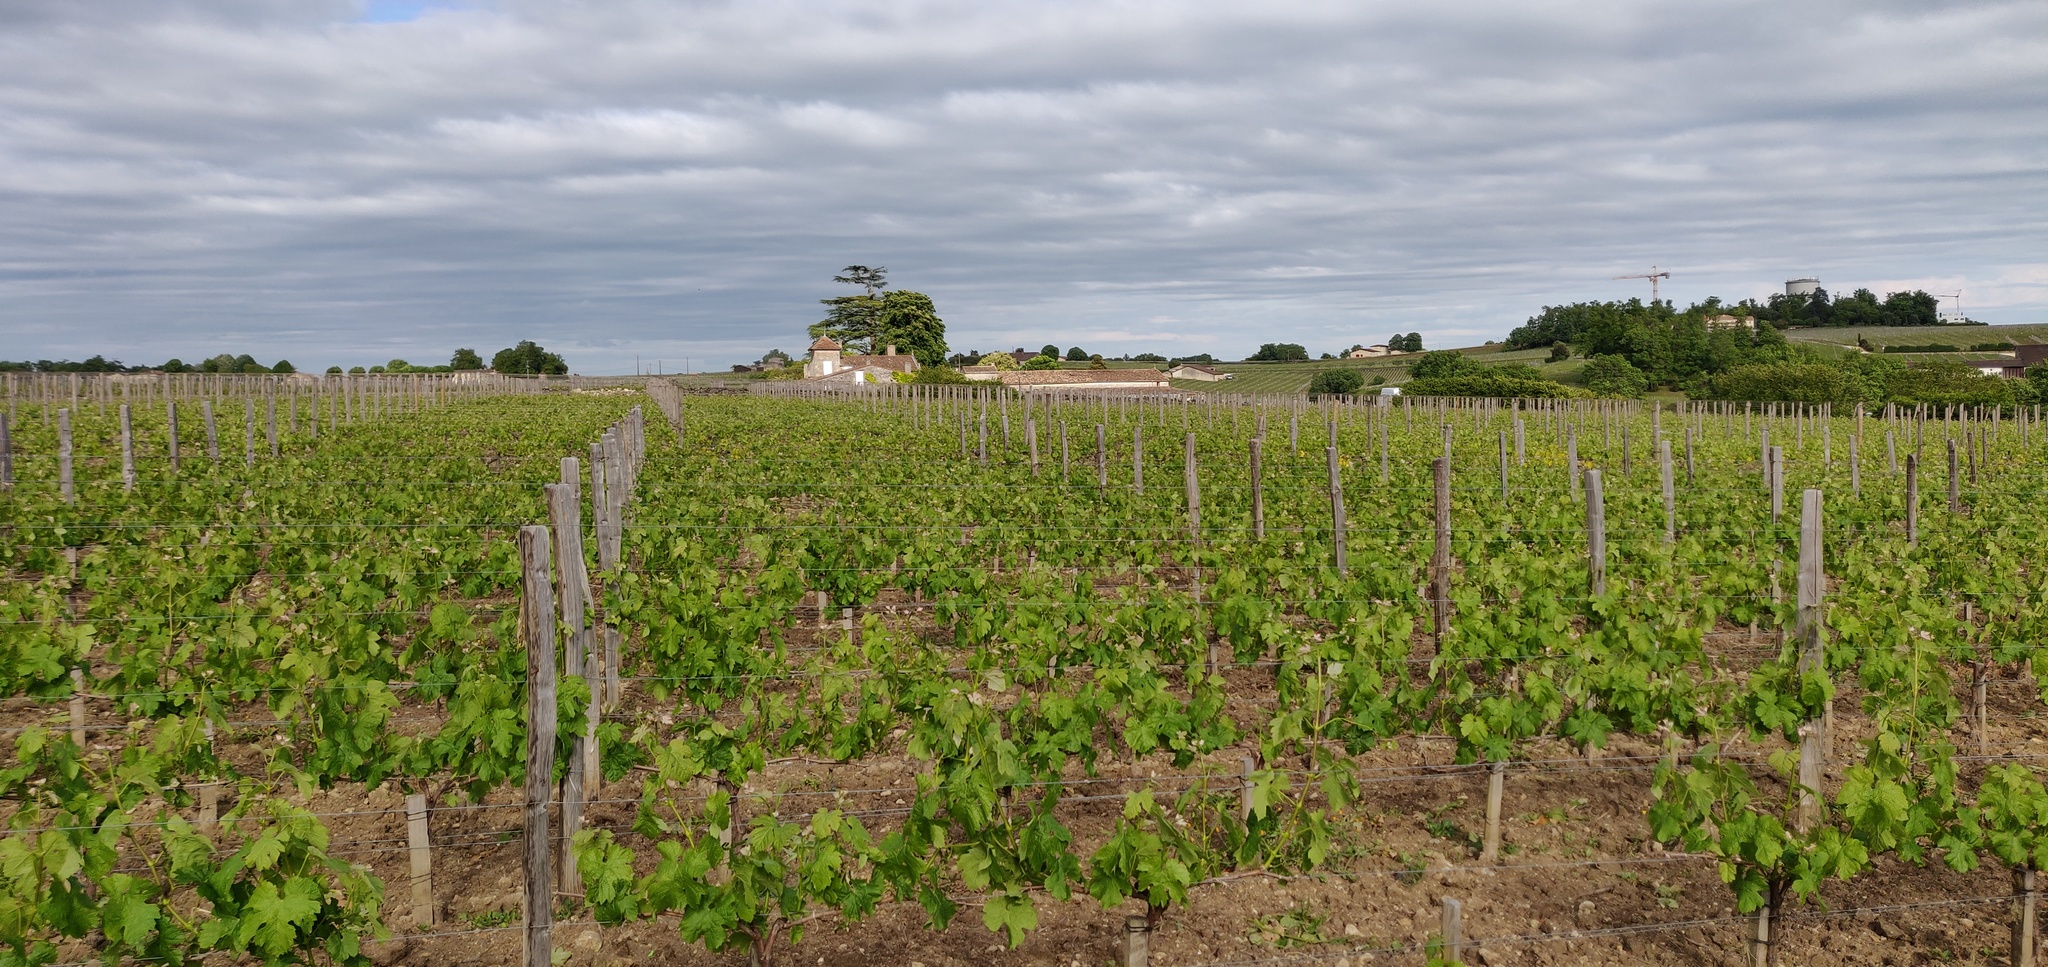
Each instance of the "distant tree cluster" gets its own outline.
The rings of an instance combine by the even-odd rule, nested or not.
[[[1774,294],[1764,305],[1744,304],[1746,313],[1780,328],[1803,327],[1908,327],[1941,325],[1938,298],[1921,290],[1888,293],[1882,301],[1868,288],[1859,288],[1846,297],[1833,301],[1824,288],[1809,295]]]
[[[1284,343],[1267,343],[1261,345],[1257,351],[1247,357],[1247,361],[1265,362],[1307,361],[1310,357],[1306,348],[1300,344]]]
[[[1405,335],[1397,334],[1389,338],[1387,344],[1388,349],[1395,352],[1423,352],[1424,346],[1420,333],[1412,332]]]
[[[498,351],[492,358],[491,369],[499,373],[517,375],[561,375],[569,372],[566,363],[560,355],[547,351],[530,340],[521,340],[515,346]]]
[[[247,354],[236,355],[223,353],[206,359],[196,364],[188,364],[175,357],[160,365],[129,365],[97,355],[79,363],[67,360],[0,361],[0,371],[41,372],[121,373],[136,372],[281,374],[296,372],[295,366],[285,359],[270,365],[263,365]]]

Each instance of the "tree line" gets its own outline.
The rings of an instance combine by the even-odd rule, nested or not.
[[[189,365],[176,356],[163,363],[129,365],[97,354],[83,361],[57,360],[11,361],[0,360],[0,372],[161,373],[290,374],[298,371],[288,359],[265,366],[250,355],[221,353]],[[561,375],[569,371],[561,355],[547,351],[530,340],[524,340],[495,354],[489,367],[500,373],[520,375]],[[345,370],[349,374],[418,373],[440,373],[483,370],[485,366],[480,354],[473,348],[457,348],[447,365],[414,365],[401,358],[366,367],[359,365]],[[343,366],[329,366],[325,372],[331,376],[345,373]]]

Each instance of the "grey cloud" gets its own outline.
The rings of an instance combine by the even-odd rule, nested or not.
[[[1107,351],[1186,345],[1233,355],[1280,336],[1330,348],[1410,329],[1458,340],[1502,334],[1543,303],[1642,294],[1607,278],[1656,262],[1674,270],[1673,297],[1762,295],[1788,275],[1818,273],[1834,288],[1911,279],[1955,280],[1979,319],[2035,322],[2047,303],[2043,157],[2048,141],[2048,10],[2037,4],[1472,4],[506,3],[433,10],[411,24],[358,24],[355,5],[247,2],[204,6],[143,3],[19,6],[0,40],[0,313],[11,357],[112,353],[135,360],[244,347],[311,363],[437,358],[459,344],[491,348],[528,335],[564,349],[580,370],[621,370],[634,355],[721,364],[796,345],[841,264],[888,264],[895,282],[933,294],[961,346],[1082,342]]]

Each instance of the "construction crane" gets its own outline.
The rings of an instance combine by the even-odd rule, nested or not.
[[[1652,287],[1653,303],[1659,301],[1659,278],[1670,278],[1670,273],[1666,271],[1660,271],[1657,266],[1653,265],[1650,273],[1619,276],[1613,278],[1617,280],[1636,279],[1648,279]]]

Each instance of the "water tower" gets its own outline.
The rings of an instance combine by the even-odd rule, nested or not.
[[[1820,281],[1816,278],[1801,278],[1789,280],[1785,283],[1786,296],[1791,297],[1807,297],[1812,295],[1820,289]]]

